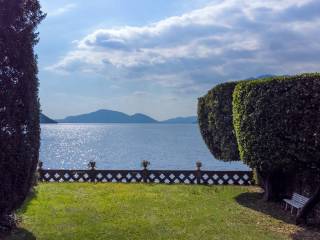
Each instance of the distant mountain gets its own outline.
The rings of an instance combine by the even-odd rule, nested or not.
[[[93,112],[74,116],[70,116],[63,119],[56,121],[63,123],[157,123],[158,121],[146,115],[139,113],[135,114],[131,116],[121,112],[109,110],[100,110]]]
[[[245,79],[248,80],[254,80],[263,78],[267,78],[276,76],[277,75],[267,74],[263,74],[265,75],[260,75],[256,77],[252,77]]]
[[[52,119],[41,113],[40,114],[40,123],[45,124],[53,124],[57,123],[56,121]]]
[[[195,116],[192,116],[188,117],[179,117],[166,120],[161,122],[161,123],[174,124],[193,124],[197,123],[197,117]]]
[[[130,118],[133,123],[154,123],[158,122],[158,121],[146,115],[139,113],[135,113],[137,114],[132,115]]]

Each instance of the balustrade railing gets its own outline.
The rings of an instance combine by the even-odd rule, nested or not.
[[[202,163],[197,162],[196,166],[197,166],[196,170],[150,170],[147,168],[151,163],[147,161],[143,163],[143,169],[139,170],[100,170],[96,168],[96,162],[89,162],[89,169],[85,170],[74,170],[52,169],[44,169],[42,163],[39,164],[38,173],[39,171],[39,181],[46,182],[103,182],[126,183],[138,183],[142,182],[147,183],[181,184],[195,184],[218,185],[253,185],[253,175],[252,171],[211,171],[201,170]]]

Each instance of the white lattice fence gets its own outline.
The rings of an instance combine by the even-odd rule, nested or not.
[[[253,184],[252,175],[252,171],[203,171],[199,170],[193,171],[165,170],[91,170],[67,170],[39,169],[40,177],[40,181],[47,182],[103,182],[126,183],[144,182],[153,183],[176,184],[197,184],[220,185],[249,185]]]

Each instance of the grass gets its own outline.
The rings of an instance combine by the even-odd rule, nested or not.
[[[184,240],[189,239],[242,240],[313,239],[320,239],[318,233],[311,230],[303,229],[294,225],[292,220],[287,213],[280,209],[278,205],[265,203],[260,200],[260,195],[256,187],[223,186],[208,187],[204,186],[172,185],[117,184],[62,183],[50,183],[37,186],[37,194],[17,213],[22,217],[21,227],[5,240],[25,239],[54,240],[70,240],[135,239],[179,239]]]

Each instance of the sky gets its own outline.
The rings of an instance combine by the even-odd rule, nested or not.
[[[196,115],[197,99],[217,84],[228,81],[244,79],[269,74],[280,75],[319,71],[320,57],[320,0],[246,0],[211,1],[207,0],[57,0],[40,0],[43,10],[48,15],[38,28],[40,35],[40,41],[35,50],[38,56],[40,88],[40,100],[43,113],[55,119],[67,116],[90,112],[100,109],[108,109],[120,111],[130,114],[143,113],[160,120],[180,116],[189,116]]]

